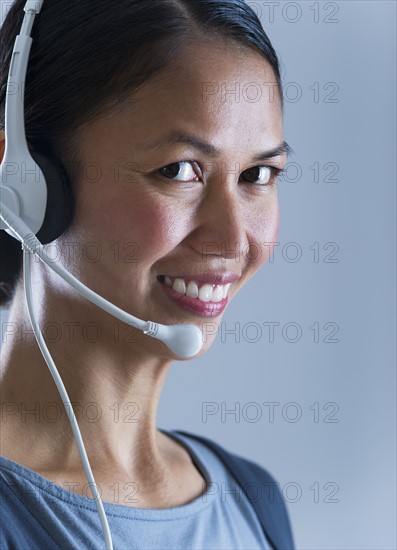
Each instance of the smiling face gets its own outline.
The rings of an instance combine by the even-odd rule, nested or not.
[[[279,214],[275,170],[284,168],[286,160],[282,124],[282,115],[278,92],[274,93],[276,79],[269,63],[254,50],[242,49],[222,40],[188,45],[169,67],[146,82],[122,109],[97,119],[84,127],[78,139],[79,154],[84,170],[77,183],[76,213],[72,226],[58,241],[61,250],[76,241],[84,246],[86,260],[63,257],[63,263],[89,286],[120,307],[141,318],[166,324],[192,323],[201,328],[206,321],[218,323],[228,302],[270,256],[272,248],[269,244],[277,240]],[[166,355],[164,344],[145,336],[140,336],[139,346]],[[213,338],[207,338],[203,351],[212,343]]]

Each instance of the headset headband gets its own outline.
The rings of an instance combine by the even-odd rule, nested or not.
[[[24,89],[31,46],[33,41],[31,37],[31,32],[35,17],[40,11],[44,0],[29,0],[24,7],[25,14],[20,33],[16,38],[11,60],[6,92],[5,117],[6,149],[4,161],[10,156],[10,160],[16,160],[23,152],[29,157],[29,152],[25,134],[24,113]]]
[[[28,0],[23,8],[25,13],[20,32],[16,38],[11,59],[6,91],[5,112],[5,137],[6,143],[4,157],[0,167],[0,201],[22,219],[43,244],[51,242],[60,236],[72,221],[74,207],[71,186],[66,172],[60,161],[47,153],[44,155],[36,151],[30,151],[27,143],[25,123],[25,85],[32,41],[31,32],[36,15],[40,13],[44,0]],[[0,229],[5,229],[11,236],[16,237],[4,222],[0,221]]]

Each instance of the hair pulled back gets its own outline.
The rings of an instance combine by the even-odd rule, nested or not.
[[[78,155],[74,142],[81,126],[122,103],[146,81],[168,65],[188,41],[210,37],[219,37],[255,50],[269,62],[275,74],[282,105],[281,78],[277,55],[255,12],[242,0],[45,0],[41,12],[37,17],[32,30],[32,44],[25,87],[25,123],[27,140],[37,151],[55,156],[67,167]],[[8,72],[15,38],[23,21],[25,0],[16,0],[8,12],[0,31],[0,130],[5,128],[4,113]],[[0,306],[7,306],[12,299],[14,290],[21,273],[22,253],[21,244],[4,231],[0,231]]]

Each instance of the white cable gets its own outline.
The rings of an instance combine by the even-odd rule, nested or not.
[[[89,482],[90,489],[94,499],[101,523],[106,545],[106,550],[113,550],[113,546],[111,534],[107,519],[88,458],[81,434],[72,405],[65,387],[43,337],[41,330],[35,318],[32,294],[31,276],[30,269],[30,253],[23,244],[23,267],[24,283],[27,303],[29,316],[36,340],[50,371],[62,399],[69,420],[82,462],[86,477]]]
[[[17,216],[6,204],[0,201],[0,218],[8,227],[17,240],[22,243],[23,253],[23,267],[24,283],[29,316],[37,342],[52,375],[61,397],[71,425],[86,476],[97,507],[106,544],[106,550],[114,550],[110,531],[103,505],[95,482],[81,435],[71,403],[59,373],[47,347],[39,326],[35,321],[30,274],[30,253],[37,255],[42,261],[69,283],[82,295],[103,309],[126,323],[140,328],[144,333],[161,340],[171,349],[177,353],[188,357],[198,353],[202,346],[202,332],[193,325],[174,325],[168,326],[138,319],[119,308],[94,292],[83,284],[60,265],[48,258],[42,245],[35,235],[22,219]]]
[[[0,201],[0,217],[25,246],[29,250],[34,253],[48,266],[82,295],[96,305],[122,321],[141,330],[146,334],[164,342],[167,346],[179,356],[192,357],[200,351],[203,345],[203,333],[194,325],[185,324],[173,325],[164,325],[150,321],[143,321],[126,312],[93,291],[86,286],[54,260],[48,258],[43,246],[23,220],[16,215],[13,211]]]

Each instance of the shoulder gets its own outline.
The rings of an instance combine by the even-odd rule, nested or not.
[[[207,446],[216,453],[221,460],[226,463],[226,467],[233,468],[238,467],[242,476],[246,476],[253,480],[258,479],[267,481],[279,485],[271,473],[265,468],[254,461],[234,452],[230,451],[220,444],[207,437],[189,432],[180,430],[170,430],[172,432],[186,436],[186,437],[196,439]]]
[[[260,520],[267,537],[273,542],[275,549],[293,549],[294,545],[291,525],[287,509],[278,483],[272,474],[265,468],[254,461],[230,451],[210,438],[180,430],[172,430],[175,434],[180,434],[186,437],[196,439],[208,447],[215,453],[239,484],[252,505]]]
[[[32,547],[32,540],[40,540],[47,545],[48,548],[57,548],[55,542],[32,513],[27,492],[27,488],[23,478],[13,475],[13,471],[7,467],[6,460],[4,457],[0,457],[0,502],[1,514],[0,537],[0,548],[5,550],[11,548],[17,548],[23,550],[30,550]],[[33,497],[37,508],[38,501],[37,495],[29,494]]]

